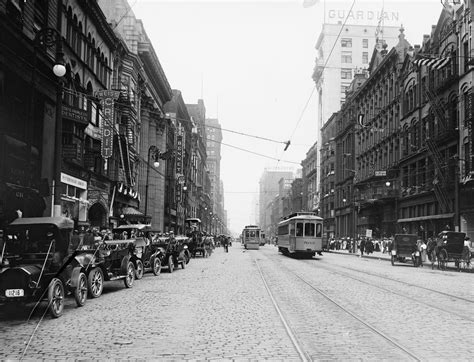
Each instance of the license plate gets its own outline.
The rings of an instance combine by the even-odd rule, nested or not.
[[[23,297],[24,295],[24,290],[22,289],[7,289],[5,292],[5,296],[8,297]]]

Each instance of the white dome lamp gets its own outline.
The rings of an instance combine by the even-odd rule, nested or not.
[[[66,73],[66,68],[64,64],[60,62],[57,62],[53,67],[53,73],[59,78],[63,77]]]

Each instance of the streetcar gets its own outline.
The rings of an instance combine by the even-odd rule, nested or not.
[[[322,252],[323,242],[323,219],[312,212],[297,212],[284,217],[283,219],[278,225],[278,239],[277,243],[278,247],[278,251],[285,255],[301,256],[311,257]]]
[[[256,225],[246,225],[243,230],[242,233],[242,242],[244,246],[245,250],[246,249],[258,250],[262,242],[262,232],[260,228]]]

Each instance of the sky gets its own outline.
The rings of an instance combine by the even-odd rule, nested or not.
[[[223,130],[221,169],[221,178],[224,184],[224,206],[228,213],[229,227],[233,232],[239,233],[244,225],[255,222],[255,214],[258,207],[258,182],[265,168],[283,167],[296,170],[315,141],[317,132],[317,96],[312,76],[316,54],[315,47],[324,19],[328,20],[328,9],[350,9],[354,1],[354,8],[399,12],[399,24],[386,24],[404,27],[406,38],[412,45],[421,43],[423,35],[431,33],[431,26],[437,23],[442,7],[440,0],[408,0],[388,1],[347,0],[341,1],[321,0],[308,7],[303,6],[304,0],[128,0],[136,17],[142,21],[169,82],[172,88],[181,90],[185,103],[197,103],[198,98],[204,100],[207,118],[218,118]],[[285,152],[285,142],[289,140],[291,144]]]

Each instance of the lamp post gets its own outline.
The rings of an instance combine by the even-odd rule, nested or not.
[[[156,146],[153,145],[148,148],[147,165],[146,181],[145,190],[145,209],[144,207],[145,218],[147,217],[148,203],[148,199],[149,179],[149,175],[151,166],[150,165],[150,160],[152,156],[153,158],[153,167],[157,168],[158,166],[159,168],[159,161],[158,161],[161,156],[161,152],[160,151]]]
[[[53,201],[53,208],[52,212],[53,216],[59,216],[62,214],[61,209],[61,192],[60,188],[61,182],[62,156],[62,103],[63,89],[62,78],[66,73],[66,69],[64,65],[61,34],[54,28],[44,28],[37,32],[34,41],[34,60],[33,87],[33,93],[34,95],[37,54],[38,47],[50,48],[56,46],[55,63],[52,70],[55,75],[58,79],[56,91],[56,115],[54,156]],[[60,27],[61,21],[61,13],[58,9],[58,27]],[[34,96],[32,102],[34,105]]]

